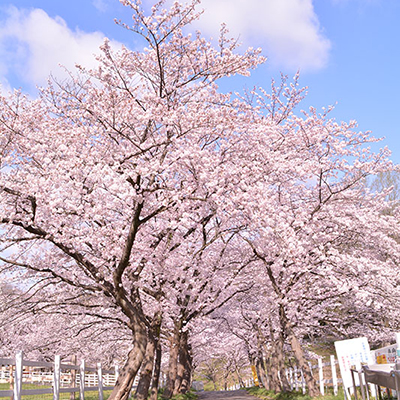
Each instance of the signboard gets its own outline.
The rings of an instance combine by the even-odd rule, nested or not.
[[[353,384],[350,370],[354,365],[357,369],[361,368],[361,364],[365,364],[369,365],[375,362],[372,358],[368,341],[365,337],[358,338],[339,341],[334,342],[338,360],[341,376],[343,381],[343,385],[345,389],[353,388]]]
[[[374,350],[375,358],[375,362],[378,364],[387,364],[394,363],[396,362],[397,348],[397,344],[395,344]]]
[[[257,377],[256,367],[253,365],[251,365],[252,375],[253,375],[254,385],[258,387],[259,386],[258,375]]]

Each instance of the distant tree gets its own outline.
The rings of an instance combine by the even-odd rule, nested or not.
[[[380,172],[375,176],[371,177],[369,186],[372,191],[380,193],[385,191],[389,191],[389,192],[386,198],[389,202],[393,202],[396,206],[400,199],[400,172],[396,170]]]

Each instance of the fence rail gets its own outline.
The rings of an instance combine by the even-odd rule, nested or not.
[[[322,358],[318,358],[318,363],[313,365],[310,361],[308,364],[310,369],[319,386],[321,395],[324,395],[327,387],[332,387],[335,395],[337,396],[339,384],[342,384],[342,379],[338,377],[337,368],[338,362],[333,355],[330,355],[329,362],[323,362]],[[306,386],[303,371],[296,366],[284,370],[284,373],[291,388],[291,390],[302,390],[305,395],[306,391]],[[245,386],[248,387],[254,385],[254,379],[249,379],[244,382]],[[235,390],[240,388],[240,384],[236,384],[229,387],[228,390]],[[316,376],[314,370],[317,370],[318,376]]]
[[[72,393],[79,392],[80,400],[85,400],[85,391],[98,391],[99,395],[99,400],[103,400],[103,390],[112,390],[118,377],[118,366],[113,370],[102,369],[101,364],[99,364],[95,367],[86,366],[84,359],[80,365],[66,364],[61,364],[60,356],[55,356],[54,363],[48,362],[41,362],[25,360],[22,352],[18,352],[14,359],[0,358],[0,382],[13,384],[13,389],[7,390],[0,390],[0,397],[12,397],[16,400],[21,400],[21,395],[32,395],[53,394],[53,400],[59,400],[60,393]],[[22,383],[39,383],[45,385],[51,385],[51,388],[33,389],[22,388]]]
[[[323,362],[323,357],[319,358],[317,364],[308,363],[311,372],[318,384],[321,395],[324,395],[327,387],[332,387],[335,395],[337,395],[339,386],[342,382],[342,378],[338,378],[337,368],[338,362],[333,355],[330,355],[329,362]],[[301,388],[304,394],[306,391],[306,386],[304,376],[302,370],[296,367],[285,370],[285,373],[292,390],[298,390]]]

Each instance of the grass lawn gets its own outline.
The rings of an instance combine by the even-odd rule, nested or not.
[[[22,396],[22,400],[53,400],[53,394],[30,395]],[[51,388],[51,386],[25,383],[24,382],[21,389],[44,389]],[[85,392],[85,400],[98,400],[99,396],[97,390],[95,391],[91,391]],[[70,393],[60,393],[60,400],[70,400]],[[7,383],[0,383],[0,390],[10,390],[10,385]],[[111,391],[104,391],[103,396],[105,400],[111,395]],[[75,392],[75,400],[79,400],[79,392]]]
[[[263,388],[255,387],[251,387],[246,389],[248,392],[250,394],[264,400],[311,400],[312,398],[306,394],[305,396],[302,392],[295,391],[283,393],[276,393],[267,390]],[[339,393],[336,397],[332,394],[328,393],[324,396],[321,396],[317,399],[326,400],[344,400],[344,392],[339,390]]]

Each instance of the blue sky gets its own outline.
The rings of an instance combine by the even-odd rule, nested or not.
[[[196,27],[207,37],[217,35],[220,23],[226,22],[233,36],[239,37],[245,46],[261,47],[269,60],[248,79],[236,79],[222,83],[222,90],[233,90],[258,85],[269,87],[271,78],[279,79],[281,72],[290,76],[300,69],[300,84],[309,87],[302,109],[312,105],[318,108],[337,105],[332,115],[338,120],[358,120],[360,130],[371,130],[375,137],[386,137],[382,143],[391,149],[393,162],[400,163],[400,126],[396,117],[400,114],[400,70],[400,0],[203,0],[201,7],[206,8],[203,17]],[[105,36],[111,39],[116,47],[122,43],[134,50],[139,44],[131,33],[115,25],[114,18],[122,18],[125,22],[130,22],[130,11],[115,0],[0,0],[0,80],[4,92],[16,86],[34,95],[36,84],[44,84],[49,73],[61,78],[65,72],[57,66],[61,63],[72,69],[75,62],[86,65],[92,64],[93,56]],[[142,1],[151,4],[150,0]]]

